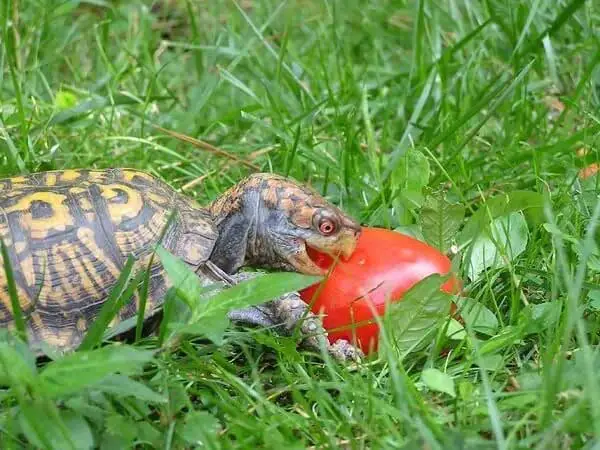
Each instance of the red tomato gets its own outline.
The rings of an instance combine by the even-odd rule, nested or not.
[[[352,324],[370,320],[373,316],[368,302],[371,302],[378,315],[383,315],[386,301],[399,301],[405,292],[422,279],[434,273],[447,274],[451,269],[451,261],[436,249],[414,238],[387,229],[363,227],[355,252],[347,261],[338,261],[328,278],[321,283],[311,286],[301,291],[301,296],[305,302],[310,303],[315,300],[311,310],[315,313],[324,312],[323,325],[328,332],[330,343],[340,339],[345,339],[356,344],[366,353],[377,350],[379,328],[375,322],[353,327]],[[333,261],[329,256],[313,250],[310,255],[320,267],[329,268]],[[442,290],[455,294],[460,289],[458,280],[451,278],[442,286]],[[321,289],[318,298],[313,298],[319,288]],[[329,331],[341,327],[346,329],[335,331]],[[352,337],[355,332],[356,340]]]

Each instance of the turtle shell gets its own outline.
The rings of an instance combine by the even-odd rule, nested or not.
[[[150,282],[145,315],[151,316],[159,309],[170,284],[158,257],[151,258],[158,242],[196,270],[207,261],[214,249],[217,233],[208,211],[178,193],[168,185],[146,173],[129,169],[109,169],[105,170],[67,170],[46,172],[0,180],[0,236],[7,248],[21,308],[27,321],[30,344],[37,347],[42,341],[60,350],[74,349],[81,341],[117,281],[129,255],[136,257],[135,270],[150,268]],[[4,263],[0,254],[0,327],[14,328],[14,321]],[[118,314],[110,326],[137,315],[139,299],[137,294]]]

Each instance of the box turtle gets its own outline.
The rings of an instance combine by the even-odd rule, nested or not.
[[[155,177],[134,169],[48,171],[0,180],[0,236],[7,248],[22,311],[27,321],[28,340],[32,348],[40,348],[42,343],[61,351],[73,350],[78,346],[114,286],[129,254],[135,256],[137,268],[147,268],[159,238],[164,247],[194,269],[205,285],[219,281],[231,284],[245,279],[241,267],[299,272],[306,274],[324,274],[309,256],[307,246],[331,254],[348,256],[353,252],[360,230],[359,224],[315,192],[289,179],[273,174],[259,173],[251,175],[229,189],[208,206],[201,206]],[[307,306],[295,292],[259,306],[230,312],[230,320],[254,325],[279,325],[288,331],[306,314]],[[158,256],[152,259],[146,315],[151,318],[159,311],[170,283]],[[14,322],[4,263],[0,255],[0,326],[11,329]],[[357,350],[345,341],[331,346],[321,339],[334,355],[343,358],[356,355]],[[111,323],[112,327],[137,314],[137,298],[124,306]],[[306,334],[322,329],[317,318],[311,314],[299,329]]]

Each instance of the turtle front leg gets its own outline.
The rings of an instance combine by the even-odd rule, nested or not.
[[[232,321],[249,325],[268,327],[273,327],[289,335],[299,326],[299,331],[305,346],[319,351],[323,346],[337,361],[360,360],[363,355],[361,351],[346,340],[339,340],[331,345],[326,336],[326,332],[319,317],[310,311],[308,306],[301,298],[297,292],[291,292],[279,298],[260,305],[231,311],[228,316]],[[230,277],[237,283],[260,274],[254,273],[240,272]]]

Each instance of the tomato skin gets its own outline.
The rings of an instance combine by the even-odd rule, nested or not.
[[[363,227],[355,252],[347,261],[338,261],[328,278],[322,282],[304,289],[300,293],[304,301],[310,304],[314,300],[312,311],[325,313],[323,320],[324,327],[329,333],[328,339],[332,343],[340,339],[345,339],[358,345],[366,354],[377,350],[379,330],[377,323],[362,324],[352,328],[352,324],[370,320],[373,316],[369,301],[379,315],[383,315],[386,301],[400,301],[404,293],[422,279],[434,273],[447,274],[451,271],[451,261],[436,249],[412,237],[388,229]],[[458,280],[452,277],[442,286],[442,290],[452,294],[460,290]],[[314,261],[322,267],[330,267],[331,258],[313,251],[311,255]],[[317,299],[312,297],[320,290]],[[332,331],[337,328],[347,328],[342,330]]]

